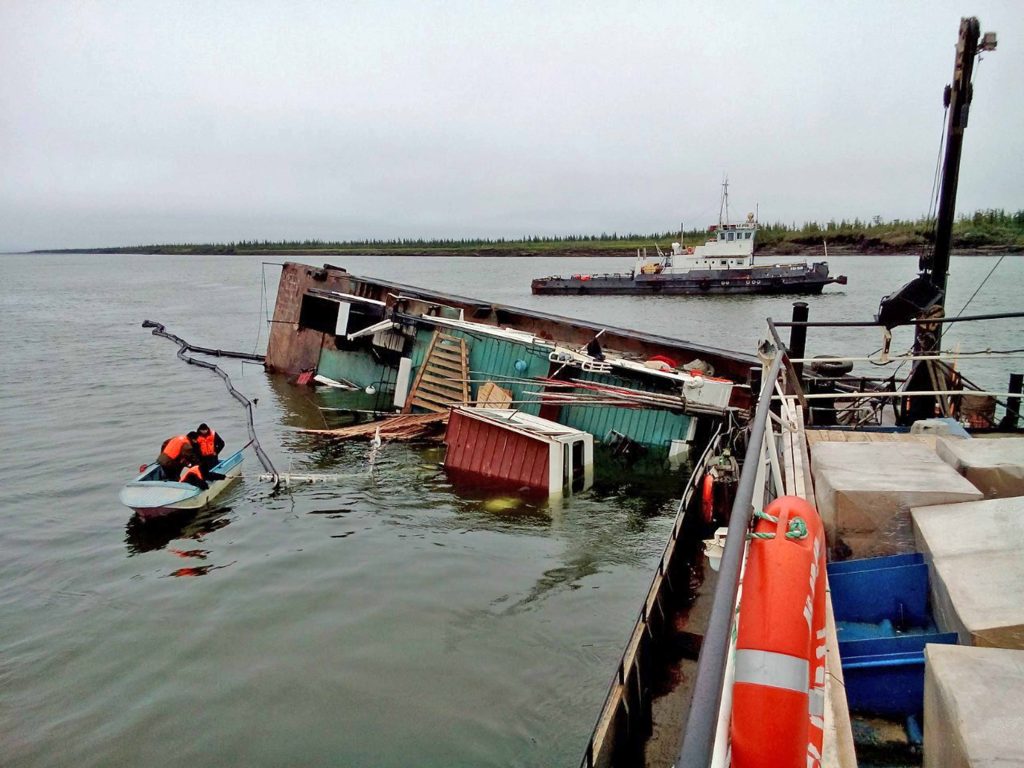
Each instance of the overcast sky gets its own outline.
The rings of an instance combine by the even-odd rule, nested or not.
[[[757,206],[762,222],[917,216],[927,213],[942,123],[942,89],[950,79],[960,16],[972,13],[999,36],[999,49],[980,62],[962,163],[958,209],[1024,208],[1024,2],[975,0],[912,2],[532,2],[147,2],[2,0],[0,15],[0,250],[263,239],[518,236],[537,234],[655,232],[716,222],[721,179],[728,174],[734,219]]]

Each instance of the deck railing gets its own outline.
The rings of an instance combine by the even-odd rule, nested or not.
[[[1008,393],[964,388],[908,391],[900,386],[887,390],[858,391],[857,376],[843,390],[826,393],[807,393],[803,387],[803,364],[813,360],[803,357],[806,328],[835,326],[878,327],[876,322],[806,322],[806,313],[798,308],[793,322],[768,322],[769,331],[776,345],[762,344],[762,373],[756,410],[748,426],[748,441],[737,488],[708,625],[701,648],[688,718],[675,768],[706,768],[723,764],[727,748],[731,700],[729,665],[732,629],[749,526],[754,509],[761,510],[771,497],[784,494],[811,495],[808,456],[802,429],[805,415],[813,418],[814,404],[823,400],[855,400],[871,398],[885,402],[894,398],[924,397],[991,396],[1004,399],[1007,414],[1000,426],[1016,430],[1023,376],[1011,373]],[[906,355],[889,357],[886,362],[923,361],[953,358],[964,359],[964,355]],[[938,318],[939,323],[1024,317],[1021,313],[976,316],[971,318]],[[794,329],[790,341],[794,354],[782,341],[777,330],[782,326]],[[830,362],[877,361],[867,357],[828,357]],[[1020,357],[1016,349],[992,357]],[[789,460],[780,460],[780,446]]]
[[[718,585],[715,592],[708,625],[701,648],[683,744],[676,762],[678,768],[706,768],[712,756],[719,719],[730,641],[731,630],[747,533],[754,507],[754,499],[764,488],[764,456],[776,455],[772,470],[774,476],[777,469],[777,454],[766,448],[771,412],[772,397],[782,369],[784,354],[777,350],[763,378],[755,413],[750,425],[748,443],[732,509],[725,548],[719,568]]]

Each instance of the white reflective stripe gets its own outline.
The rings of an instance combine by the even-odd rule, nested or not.
[[[775,652],[749,649],[737,649],[735,663],[735,682],[755,684],[790,690],[804,694],[808,693],[809,665],[807,660]]]
[[[809,694],[809,715],[812,717],[822,718],[824,714],[824,708],[825,696],[823,688],[815,687],[810,689]]]

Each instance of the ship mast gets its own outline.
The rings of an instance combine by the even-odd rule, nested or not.
[[[952,83],[944,90],[944,101],[948,111],[948,118],[939,202],[934,237],[934,246],[930,254],[926,252],[919,261],[919,267],[941,296],[937,304],[940,310],[943,306],[948,274],[957,189],[964,132],[966,128],[973,94],[972,79],[975,59],[980,52],[996,50],[996,33],[986,33],[980,42],[980,23],[976,17],[961,18]],[[933,332],[934,340],[920,338],[922,326],[918,326],[918,341],[935,350],[941,344],[941,327]]]
[[[720,205],[719,226],[720,227],[724,224],[729,224],[728,195],[728,179],[726,175],[723,180],[723,193]],[[723,218],[723,210],[724,212],[724,221]]]
[[[914,352],[918,355],[935,355],[941,350],[942,322],[949,265],[962,146],[973,94],[972,79],[975,59],[980,52],[996,50],[996,33],[986,33],[982,38],[978,19],[974,17],[961,18],[952,83],[945,88],[944,101],[948,114],[939,202],[934,233],[934,245],[930,253],[926,252],[919,260],[920,277],[904,288],[911,288],[916,282],[920,296],[925,296],[925,286],[930,286],[930,293],[918,316],[918,320],[935,320],[940,322],[918,323],[915,331]],[[905,387],[911,391],[946,390],[953,373],[936,360],[916,361]],[[919,419],[932,417],[937,412],[943,416],[955,415],[956,403],[945,395],[937,395],[934,401],[924,398],[915,398],[908,404],[901,422],[908,424]]]

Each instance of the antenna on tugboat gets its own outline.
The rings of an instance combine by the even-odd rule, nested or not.
[[[720,209],[719,226],[729,223],[728,196],[728,179],[727,175],[723,177],[723,193],[722,200],[720,204]],[[723,222],[723,209],[725,217]]]

